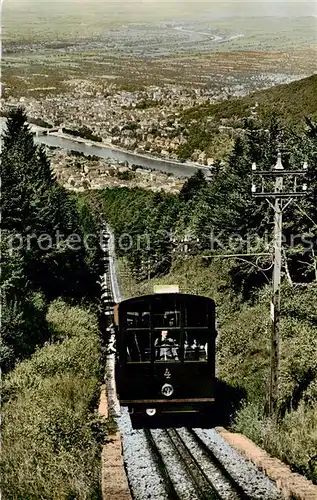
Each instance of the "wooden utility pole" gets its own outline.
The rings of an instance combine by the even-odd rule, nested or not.
[[[273,273],[273,291],[271,307],[271,360],[270,383],[269,406],[269,413],[273,414],[277,406],[278,398],[278,385],[280,349],[279,329],[280,315],[280,295],[281,277],[282,255],[282,214],[283,216],[282,199],[278,196],[283,190],[283,176],[277,175],[275,179],[275,195],[276,193],[274,208],[274,250]],[[278,160],[275,166],[275,171],[284,170],[281,161],[281,156],[279,155]]]
[[[298,184],[297,180],[298,176],[305,176],[307,172],[307,165],[305,161],[302,170],[294,170],[288,171],[284,170],[281,159],[281,154],[279,153],[276,165],[270,171],[258,171],[255,163],[252,164],[252,172],[253,176],[252,189],[252,193],[254,197],[259,197],[266,198],[269,204],[274,210],[274,233],[273,242],[274,246],[272,286],[273,285],[271,308],[271,352],[270,373],[269,396],[268,408],[270,416],[275,414],[277,408],[279,389],[280,342],[280,307],[281,299],[280,294],[282,259],[282,222],[283,212],[293,199],[305,195],[307,188],[307,184],[303,182],[301,186],[302,190],[298,192]],[[272,177],[274,180],[274,191],[266,191],[266,181],[272,181]],[[290,183],[289,181],[285,187],[284,178],[293,180],[293,191],[286,190]],[[261,182],[255,183],[255,175]],[[274,199],[274,204],[269,200]]]

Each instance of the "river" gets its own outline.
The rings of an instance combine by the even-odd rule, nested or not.
[[[156,170],[182,178],[187,178],[193,175],[198,170],[203,170],[206,176],[210,176],[210,170],[208,167],[196,164],[175,162],[175,161],[149,157],[141,154],[125,151],[120,149],[103,146],[93,145],[88,144],[71,139],[53,135],[48,135],[35,137],[35,141],[44,145],[56,147],[61,149],[78,151],[87,156],[92,155],[105,159],[113,159],[122,162],[126,162],[130,165],[137,165],[147,169]]]
[[[52,133],[47,135],[34,136],[35,142],[49,146],[51,146],[66,150],[72,150],[80,152],[87,156],[92,155],[105,159],[112,159],[121,162],[126,162],[130,165],[137,165],[143,168],[160,171],[181,178],[187,178],[191,176],[198,170],[202,170],[205,174],[207,178],[211,176],[210,167],[192,163],[183,163],[175,161],[151,157],[141,154],[131,152],[118,148],[109,146],[99,145],[90,141],[85,142],[82,138],[74,139],[67,137],[63,137],[59,134]],[[0,116],[0,134],[5,127],[6,119]],[[43,128],[32,125],[34,131],[43,132]]]

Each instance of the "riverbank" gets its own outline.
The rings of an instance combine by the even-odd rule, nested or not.
[[[136,168],[120,163],[113,159],[108,160],[95,157],[86,157],[79,153],[74,154],[62,149],[53,149],[48,152],[52,168],[59,183],[67,189],[78,191],[83,191],[87,189],[99,189],[125,187],[137,187],[156,192],[164,191],[165,193],[178,194],[184,183],[185,179],[179,179],[174,176],[157,171],[150,171],[146,169]]]
[[[74,138],[75,136],[61,132],[52,132],[50,133],[47,129],[47,135],[59,137],[63,139],[69,139],[75,142],[83,143],[88,146],[93,146],[106,148],[115,151],[119,151],[125,153],[130,153],[140,157],[141,158],[152,159],[157,160],[161,160],[167,163],[174,164],[191,166],[196,168],[200,167],[208,170],[208,167],[194,162],[183,162],[179,160],[169,158],[159,157],[149,154],[144,154],[139,152],[126,149],[114,144],[110,141],[103,140],[100,142],[89,140],[78,136]]]

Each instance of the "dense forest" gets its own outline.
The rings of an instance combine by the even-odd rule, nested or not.
[[[1,361],[5,371],[13,366],[15,362],[30,354],[38,346],[49,340],[50,334],[45,323],[45,316],[48,305],[52,300],[62,296],[68,300],[81,301],[85,298],[90,301],[97,296],[96,279],[98,272],[98,241],[88,249],[83,244],[85,233],[96,233],[96,227],[84,204],[58,184],[52,172],[43,148],[34,144],[33,137],[26,122],[26,116],[20,108],[10,114],[3,139],[2,154],[2,198],[1,202],[2,222],[2,317]]]
[[[184,110],[180,118],[186,133],[186,143],[180,145],[177,152],[180,158],[189,158],[195,150],[205,151],[209,157],[220,159],[227,155],[231,148],[232,138],[244,133],[247,120],[259,118],[265,123],[274,114],[278,116],[284,126],[300,131],[304,119],[308,116],[317,119],[317,75],[313,75],[307,78],[287,84],[279,85],[275,87],[255,92],[243,97],[234,97],[218,103],[203,104]]]

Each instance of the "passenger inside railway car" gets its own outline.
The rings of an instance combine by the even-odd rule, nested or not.
[[[155,356],[156,360],[166,361],[168,360],[172,360],[179,361],[178,350],[179,345],[176,342],[176,340],[172,338],[167,330],[162,330],[160,336],[156,338],[154,343],[155,349]]]
[[[179,362],[183,363],[194,361],[203,362],[207,362],[208,358],[208,321],[206,313],[203,307],[199,303],[196,307],[185,308],[182,314],[178,305],[175,301],[171,302],[167,308],[166,301],[155,305],[151,313],[149,308],[143,305],[132,311],[131,310],[126,313],[125,321],[127,334],[127,345],[126,343],[127,362]]]
[[[191,332],[185,334],[184,349],[184,361],[207,361],[207,357],[208,353],[207,352],[208,344],[201,332]]]

